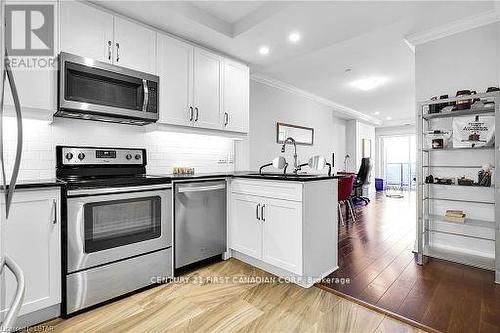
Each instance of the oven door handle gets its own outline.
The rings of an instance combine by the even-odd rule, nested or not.
[[[67,195],[68,197],[85,196],[95,195],[112,194],[119,194],[123,193],[132,192],[162,190],[171,189],[173,185],[169,184],[158,184],[154,185],[148,185],[128,187],[114,187],[108,188],[86,189],[72,190],[68,190]]]
[[[142,111],[147,112],[147,108],[149,103],[149,91],[148,84],[147,80],[144,79],[142,80],[143,84],[143,92],[144,94]]]
[[[188,187],[190,186],[183,187],[179,187],[178,189],[178,193],[202,192],[211,191],[222,189],[226,188],[225,184],[220,184],[222,185],[201,186],[194,186]]]

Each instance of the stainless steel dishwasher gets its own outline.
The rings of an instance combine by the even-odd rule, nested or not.
[[[175,268],[179,268],[223,253],[226,249],[226,183],[223,179],[216,181],[204,181],[183,183],[175,185],[175,205],[174,228],[175,240],[174,244],[175,254]]]

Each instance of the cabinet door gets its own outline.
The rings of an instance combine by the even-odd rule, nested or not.
[[[45,119],[47,116],[51,116],[54,111],[57,107],[57,65],[56,68],[50,68],[34,70],[18,70],[14,69],[12,71],[21,106],[23,111],[33,112],[32,116],[36,118],[39,116]],[[4,91],[4,102],[7,107],[6,110],[14,111],[14,103],[10,86],[6,80]],[[40,110],[44,112],[39,113]]]
[[[204,128],[221,129],[220,117],[221,105],[221,80],[222,58],[216,55],[201,49],[195,48],[194,53],[194,105],[198,110],[195,119],[195,126]]]
[[[249,102],[249,71],[248,67],[230,60],[226,59],[224,60],[223,97],[223,110],[221,117],[224,127],[227,130],[239,132],[248,132]]]
[[[6,222],[3,214],[1,223],[5,223],[5,251],[21,268],[25,277],[25,296],[20,315],[29,313],[61,303],[61,270],[60,195],[59,189],[43,190],[17,191],[14,197],[9,218]],[[7,274],[2,275],[1,283],[5,286],[6,294],[0,306],[5,307],[10,305],[17,286],[14,276],[9,270]],[[5,202],[1,201],[2,208],[0,211],[5,212]],[[0,315],[6,312],[8,308],[0,308]]]
[[[193,46],[165,35],[157,34],[157,67],[160,78],[160,117],[159,122],[177,125],[191,125],[192,111],[192,98],[193,58]]]
[[[276,199],[266,199],[263,216],[263,261],[291,272],[298,274],[302,274],[302,203]]]
[[[114,23],[114,64],[130,68],[136,70],[156,74],[156,32],[140,25],[115,16]]]
[[[261,222],[257,217],[258,206],[261,198],[252,196],[237,194],[231,194],[230,209],[230,240],[231,248],[245,254],[257,259],[261,259],[262,255],[262,226]]]
[[[29,66],[37,65],[34,67],[21,66],[19,63],[20,57],[12,56],[18,65],[12,65],[13,75],[24,116],[36,118],[48,119],[53,113],[57,106],[57,72],[58,68],[56,59],[52,57],[41,57],[39,61],[31,60],[30,56],[23,58],[23,62]],[[14,108],[14,104],[12,94],[9,83],[6,82],[4,93],[4,103],[8,114],[13,114]],[[55,27],[58,21],[57,14],[57,1],[44,1],[44,4],[50,4],[54,6],[54,11]],[[54,57],[57,50],[57,29],[55,29],[54,48]],[[7,1],[7,5],[15,5],[17,1]],[[25,112],[34,112],[29,114]]]
[[[60,50],[66,52],[94,59],[99,61],[112,62],[113,57],[112,53],[113,33],[113,15],[99,10],[91,6],[75,1],[60,1]]]

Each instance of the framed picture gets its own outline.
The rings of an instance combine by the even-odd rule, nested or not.
[[[278,122],[276,128],[276,143],[282,144],[286,139],[290,137],[295,140],[297,145],[313,145],[314,141],[314,129],[312,128],[302,126],[294,125],[283,123]]]
[[[362,139],[362,156],[363,158],[368,157],[372,158],[372,140],[370,139]]]

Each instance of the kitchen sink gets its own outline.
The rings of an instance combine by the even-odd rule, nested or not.
[[[261,173],[263,174],[255,173],[251,173],[248,175],[253,176],[269,177],[280,178],[297,178],[312,177],[316,177],[321,175],[309,174],[292,174],[272,173]]]

